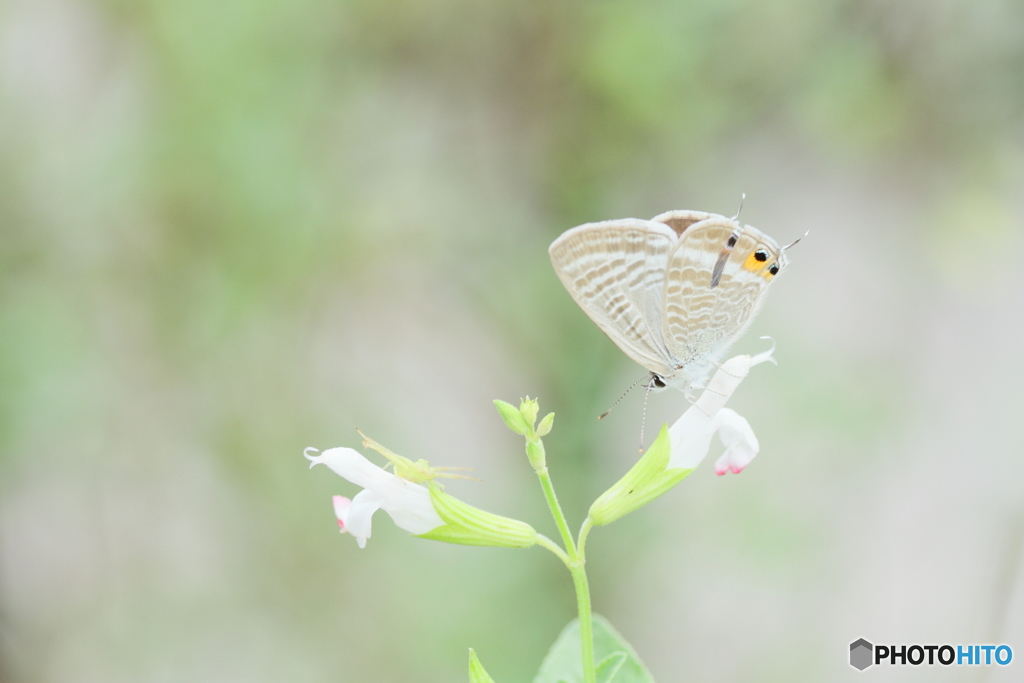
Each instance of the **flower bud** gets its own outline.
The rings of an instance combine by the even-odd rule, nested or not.
[[[532,430],[536,422],[537,415],[539,411],[539,403],[536,399],[531,399],[527,396],[524,400],[522,398],[519,410],[527,424],[529,425]]]
[[[536,435],[539,437],[543,437],[550,433],[553,425],[554,414],[553,412],[547,414],[536,428]]]
[[[510,430],[520,435],[527,436],[530,432],[532,428],[532,424],[527,423],[522,413],[509,403],[499,400],[494,400],[494,404],[506,425]]]

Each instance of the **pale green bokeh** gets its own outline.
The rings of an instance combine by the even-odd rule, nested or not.
[[[490,402],[534,395],[559,418],[546,441],[548,463],[571,524],[635,461],[642,399],[633,394],[602,424],[594,420],[641,372],[578,311],[549,268],[546,245],[576,223],[687,208],[730,214],[745,191],[744,219],[785,243],[810,229],[737,352],[758,352],[762,333],[777,339],[779,367],[757,367],[730,402],[756,429],[763,452],[745,474],[716,479],[707,466],[650,506],[593,533],[588,545],[594,608],[615,624],[660,681],[845,681],[848,642],[1007,642],[1024,649],[1021,563],[1024,457],[1021,254],[1024,110],[1024,11],[1015,3],[711,2],[260,2],[9,0],[0,4],[0,680],[21,683],[76,681],[465,681],[466,648],[473,647],[498,683],[528,680],[575,609],[569,578],[545,551],[459,547],[409,538],[381,514],[365,551],[336,532],[329,495],[354,491],[324,469],[307,471],[303,447],[357,446],[356,426],[408,458],[474,468],[484,483],[450,482],[447,492],[553,535],[532,471]],[[647,436],[687,406],[668,392],[649,398]],[[939,670],[929,680],[955,680],[956,671]]]

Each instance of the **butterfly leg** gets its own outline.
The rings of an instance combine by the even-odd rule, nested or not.
[[[684,398],[691,404],[691,406],[695,407],[703,413],[709,418],[713,417],[700,407],[700,405],[688,395],[684,394]],[[719,393],[718,391],[713,393]]]
[[[742,377],[729,372],[724,369],[724,366],[714,361],[709,361],[712,365],[725,374],[738,379],[742,379]]]

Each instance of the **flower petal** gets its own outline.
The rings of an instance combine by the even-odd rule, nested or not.
[[[403,479],[375,465],[357,451],[351,448],[339,447],[324,451],[318,455],[313,455],[316,449],[306,449],[305,456],[311,463],[310,467],[322,463],[344,478],[365,488],[353,498],[347,509],[339,513],[336,502],[334,511],[344,529],[353,534],[362,548],[370,536],[372,515],[378,509],[385,509],[399,527],[415,535],[424,534],[445,523],[434,509],[429,493],[425,487]]]
[[[670,445],[670,456],[667,469],[693,469],[697,467],[707,454],[713,433],[712,418],[697,405],[693,405],[675,422],[669,430]]]
[[[723,408],[718,414],[714,421],[725,450],[715,463],[715,473],[721,476],[730,471],[737,475],[752,461],[759,451],[759,443],[747,420],[729,408]]]
[[[745,420],[733,412],[729,411],[736,418],[727,417],[717,420],[727,401],[754,365],[767,361],[774,362],[772,355],[773,348],[756,356],[740,355],[727,360],[711,378],[701,395],[670,429],[671,453],[668,468],[694,469],[706,457],[713,434],[723,425],[738,429],[735,418],[741,420],[746,427],[745,436],[748,432],[755,445],[753,453],[743,462],[747,452],[736,451],[732,456],[741,471],[756,454],[756,439]]]
[[[332,502],[341,532],[344,533],[347,531],[345,522],[352,501],[345,497],[338,495],[332,496]]]
[[[445,523],[435,510],[428,490],[423,486],[402,480],[398,480],[404,484],[404,489],[400,491],[390,491],[390,497],[381,501],[381,508],[390,514],[396,525],[414,535],[424,534]]]
[[[360,548],[364,548],[367,540],[371,535],[371,528],[372,516],[381,506],[379,497],[372,491],[364,489],[353,498],[345,521],[348,531],[355,537]]]
[[[305,456],[311,463],[310,468],[316,464],[324,464],[338,475],[364,488],[374,489],[379,487],[388,485],[388,479],[400,479],[396,476],[387,472],[370,461],[360,453],[352,448],[340,447],[326,450],[316,456],[309,454],[316,449],[306,449]]]

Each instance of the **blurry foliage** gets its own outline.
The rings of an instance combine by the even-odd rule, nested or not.
[[[1006,140],[1019,140],[1024,93],[1024,5],[1014,2],[662,1],[533,2],[449,0],[152,1],[10,0],[0,7],[0,506],[0,576],[0,652],[13,680],[141,680],[168,671],[202,680],[360,680],[450,680],[463,674],[465,646],[475,646],[497,680],[524,680],[573,610],[569,587],[549,558],[423,547],[381,524],[368,550],[358,554],[334,536],[326,500],[334,485],[304,472],[300,447],[349,439],[356,415],[400,430],[409,413],[380,410],[379,396],[402,394],[429,371],[413,353],[430,338],[403,338],[357,304],[374,292],[398,306],[415,294],[459,293],[462,312],[487,330],[507,368],[466,363],[487,396],[502,398],[481,369],[532,372],[545,407],[560,414],[549,445],[566,508],[580,510],[608,481],[594,461],[593,417],[607,407],[604,389],[623,359],[561,292],[543,253],[551,237],[580,222],[680,207],[664,205],[717,175],[715,160],[738,140],[767,136],[818,154],[838,168],[916,169],[907,191],[935,199],[921,209],[930,257],[940,266],[974,248],[966,269],[948,269],[952,283],[984,271],[992,252],[975,245],[1016,239],[1012,201],[1021,180]],[[819,428],[864,445],[893,427],[884,417],[897,399],[872,400],[882,379],[840,366],[836,381],[862,380],[847,393],[830,393],[820,374],[799,374],[786,402]],[[770,565],[782,551],[809,552],[822,528],[781,513],[750,552]],[[336,340],[339,365],[373,365],[346,385],[326,386],[338,376],[309,337],[328,333],[382,345],[381,357],[368,357]],[[642,520],[607,536],[639,552],[661,533]],[[598,595],[628,569],[632,553],[617,552],[595,573]],[[62,519],[38,515],[54,505],[54,490],[71,494],[65,514],[82,522],[62,531]],[[429,389],[439,411],[460,384],[450,375]],[[734,516],[761,517],[770,505],[754,496]],[[182,510],[215,522],[206,537]],[[445,423],[435,431],[446,435],[469,426]],[[496,442],[495,452],[518,455],[513,444]],[[123,526],[143,528],[122,543]],[[412,431],[409,441],[441,437]],[[393,340],[409,352],[388,355]]]

